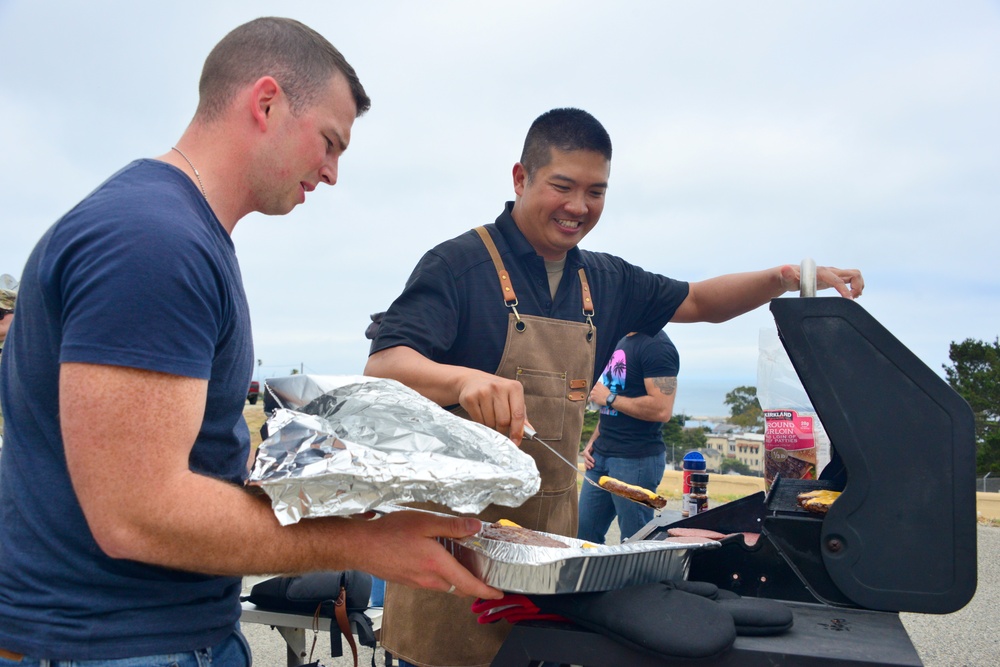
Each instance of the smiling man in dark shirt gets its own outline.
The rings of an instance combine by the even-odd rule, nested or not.
[[[721,322],[751,310],[799,286],[799,267],[790,265],[688,283],[644,270],[612,255],[582,250],[577,245],[600,220],[608,188],[612,149],[609,134],[593,116],[579,109],[556,109],[539,116],[529,129],[519,162],[513,166],[514,202],[509,202],[495,222],[440,244],[422,257],[401,294],[388,309],[371,348],[366,375],[395,378],[443,406],[450,407],[521,442],[526,423],[569,461],[577,458],[585,403],[594,381],[618,340],[632,330],[653,335],[669,322]],[[399,659],[421,665],[488,665],[508,629],[477,624],[464,599],[388,586],[382,643]],[[481,516],[485,519],[508,518],[527,527],[572,536],[577,530],[577,480],[573,471],[541,445],[526,440],[521,446],[535,458],[543,480],[540,492],[518,509],[489,507]],[[845,297],[860,296],[863,286],[860,271],[818,267],[818,287],[833,287]],[[405,619],[420,617],[422,623],[406,626]]]

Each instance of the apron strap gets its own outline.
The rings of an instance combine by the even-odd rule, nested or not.
[[[488,230],[483,226],[479,226],[474,229],[480,237],[489,253],[497,274],[505,306],[511,308],[517,320],[517,331],[524,331],[524,325],[516,308],[518,301],[508,273],[503,263],[498,250]],[[590,328],[587,337],[588,341],[592,340],[594,335],[594,327],[592,319],[595,312],[589,285],[584,268],[580,267],[578,274],[581,286],[582,306],[582,311]]]
[[[346,588],[341,584],[339,595],[334,604],[334,612],[337,624],[342,635],[346,637],[352,652],[354,667],[358,667],[358,648],[352,633],[349,619],[346,607]],[[333,641],[332,626],[331,628],[331,641]]]
[[[483,225],[475,228],[488,251],[495,267],[503,296],[505,306],[511,308],[517,321],[515,327],[518,332],[523,332],[526,326],[521,319],[516,307],[518,303],[510,278],[497,249],[487,229]]]
[[[595,313],[593,302],[590,293],[589,284],[587,280],[584,268],[581,267],[578,272],[581,285],[581,293],[582,297],[583,313],[590,328],[587,334],[587,341],[593,341],[595,330],[592,318]]]
[[[581,267],[578,273],[581,285],[581,289],[583,310],[583,314],[589,318],[593,316],[595,312],[592,299],[590,295],[590,291],[589,284],[587,280],[584,268]]]
[[[509,275],[504,265],[497,249],[487,229],[483,225],[474,229],[480,236],[490,255],[496,270],[504,299],[505,305],[514,308],[517,304],[517,298],[510,280]]]

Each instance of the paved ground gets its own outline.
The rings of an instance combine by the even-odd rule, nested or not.
[[[996,665],[1000,660],[1000,528],[980,526],[977,531],[978,583],[976,594],[966,607],[952,614],[944,615],[901,614],[903,622],[926,667],[975,667]]]
[[[972,601],[963,610],[946,615],[901,614],[903,622],[926,667],[991,667],[1000,661],[1000,528],[980,526],[978,530],[978,589]],[[244,624],[243,629],[253,650],[256,667],[281,667],[286,664],[285,644],[280,635],[269,627],[253,624]],[[351,667],[349,646],[343,645],[348,657],[334,659],[330,657],[329,632],[321,632],[318,638],[313,658],[328,667]],[[371,665],[372,651],[361,646],[359,665]],[[384,653],[379,647],[376,651],[376,665],[384,665]],[[616,526],[612,526],[609,542],[617,541]],[[307,646],[312,642],[310,631],[307,635]]]

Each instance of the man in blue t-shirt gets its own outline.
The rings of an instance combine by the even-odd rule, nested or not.
[[[583,453],[588,478],[596,482],[603,476],[609,476],[623,482],[655,491],[661,480],[665,469],[665,448],[662,435],[662,424],[671,418],[676,392],[679,359],[676,348],[663,330],[653,336],[633,331],[619,341],[600,378],[590,393],[590,400],[600,406],[599,422]],[[601,490],[589,484],[583,484],[580,497],[578,538],[603,545],[607,531],[617,514],[621,537],[629,538],[653,518],[653,509]]]
[[[436,537],[464,537],[480,530],[479,521],[402,512],[374,521],[329,517],[281,528],[267,500],[242,489],[251,440],[242,412],[254,362],[249,313],[231,233],[247,213],[287,214],[320,184],[333,185],[354,122],[371,104],[352,67],[328,41],[305,25],[289,19],[260,18],[234,29],[210,52],[203,69],[197,113],[175,147],[157,158],[134,161],[107,180],[46,232],[27,260],[18,293],[17,314],[4,345],[0,387],[5,419],[5,440],[0,465],[0,663],[30,667],[59,662],[239,666],[250,665],[249,649],[239,630],[241,575],[333,569],[363,569],[388,580],[471,596],[500,597],[448,554]]]

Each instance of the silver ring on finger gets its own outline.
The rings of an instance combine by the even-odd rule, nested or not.
[[[451,585],[449,589],[445,592],[448,594],[452,594],[456,590],[456,586],[455,585]]]

